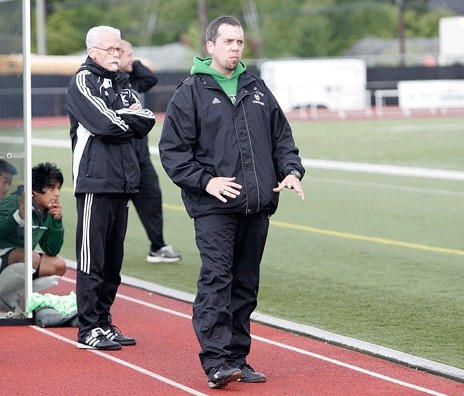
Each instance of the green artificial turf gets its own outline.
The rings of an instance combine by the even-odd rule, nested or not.
[[[308,168],[303,184],[306,195],[306,202],[299,201],[293,191],[283,191],[278,212],[272,218],[268,241],[261,268],[261,283],[258,308],[260,312],[384,346],[464,369],[464,294],[461,288],[464,280],[464,245],[462,226],[464,207],[464,190],[460,181],[395,176]],[[313,122],[293,124],[295,139],[305,158],[423,167],[464,171],[464,122],[459,119],[436,118],[419,120]],[[149,244],[136,212],[132,206],[125,247],[124,274],[194,294],[200,261],[194,241],[193,225],[183,208],[179,189],[167,179],[157,156],[152,156],[153,162],[159,174],[163,195],[166,242],[173,245],[183,256],[182,262],[174,264],[147,264],[145,260]],[[74,260],[75,207],[71,182],[71,152],[69,148],[33,147],[33,163],[52,159],[66,173],[61,199],[65,214],[66,240],[61,255]],[[33,138],[68,139],[68,131],[64,128],[34,128]],[[151,132],[150,145],[156,145],[159,138],[160,124]]]

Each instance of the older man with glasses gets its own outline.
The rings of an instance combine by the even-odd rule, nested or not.
[[[138,99],[131,91],[128,75],[119,71],[120,57],[123,52],[120,30],[107,26],[99,26],[89,29],[86,39],[88,57],[69,84],[67,96],[67,110],[71,125],[70,133],[73,152],[73,181],[77,207],[76,245],[77,271],[76,289],[79,325],[78,338],[78,348],[109,350],[119,350],[123,346],[136,344],[135,338],[124,336],[112,322],[110,311],[121,280],[120,274],[123,258],[123,249],[128,217],[128,201],[136,193],[140,178],[140,171],[132,139],[141,139],[146,136],[155,123],[154,115],[149,109],[143,109]]]

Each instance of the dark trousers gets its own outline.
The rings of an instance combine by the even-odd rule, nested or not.
[[[200,253],[202,264],[197,285],[197,293],[193,307],[193,327],[201,347],[200,358],[202,366],[206,373],[213,367],[226,363],[235,367],[244,365],[251,346],[250,323],[250,316],[256,307],[259,285],[259,270],[269,227],[269,216],[263,212],[255,215],[232,214],[203,216],[195,219],[196,242]]]
[[[134,145],[138,157],[141,174],[140,183],[138,187],[139,193],[133,196],[132,200],[141,221],[145,229],[151,244],[151,250],[156,251],[166,245],[164,241],[163,232],[162,194],[160,189],[158,176],[150,159],[148,140],[145,138],[141,140],[134,140]]]
[[[82,337],[88,331],[96,327],[101,327],[107,325],[110,319],[110,309],[114,301],[121,279],[120,274],[124,252],[124,241],[127,227],[128,211],[128,197],[121,194],[95,194],[90,193],[76,195],[77,213],[76,242],[77,274],[76,288],[79,329],[78,337]]]

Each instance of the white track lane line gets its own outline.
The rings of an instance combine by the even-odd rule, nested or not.
[[[295,352],[321,360],[373,377],[402,386],[422,392],[426,394],[437,396],[446,396],[448,395],[409,383],[368,370],[331,358],[282,343],[258,336],[252,334],[252,338],[258,341]],[[192,316],[173,310],[169,309],[131,297],[117,293],[117,297],[131,302],[164,312],[188,319],[192,319]],[[76,281],[70,278],[62,277],[61,279],[64,281],[75,284]],[[78,344],[75,342],[64,338],[64,340],[73,344]],[[134,366],[127,362],[126,366],[130,367]],[[137,371],[143,370],[150,374],[150,372],[141,368]],[[104,357],[108,356],[105,354],[100,352]],[[50,335],[56,336],[55,334],[50,332]],[[118,361],[124,362],[117,358]],[[156,374],[151,375],[156,377]],[[89,350],[95,352],[99,351]],[[167,379],[165,380],[173,382]]]
[[[438,396],[446,396],[445,394],[441,393],[393,378],[368,370],[346,363],[318,354],[314,353],[295,347],[261,337],[257,336],[253,336],[254,339],[285,349],[289,350],[318,359],[358,372],[390,382],[409,388],[423,392],[427,394]]]
[[[198,396],[208,396],[208,395],[186,386],[167,378],[152,372],[141,367],[128,362],[108,354],[102,351],[96,350],[92,350],[88,349],[85,351],[91,352],[104,358],[112,361],[123,366],[153,378],[159,381],[167,384],[184,391],[190,394]],[[40,327],[36,326],[29,326],[38,331],[70,344],[77,347],[77,342],[71,340],[67,338]]]

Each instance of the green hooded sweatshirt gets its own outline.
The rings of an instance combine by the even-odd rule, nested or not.
[[[238,81],[239,76],[246,70],[246,65],[241,62],[238,63],[233,75],[229,78],[212,68],[210,66],[212,62],[212,58],[204,58],[194,57],[193,61],[194,63],[189,74],[193,75],[198,73],[211,75],[215,81],[219,84],[224,91],[231,100],[235,106],[236,101],[236,97]]]

